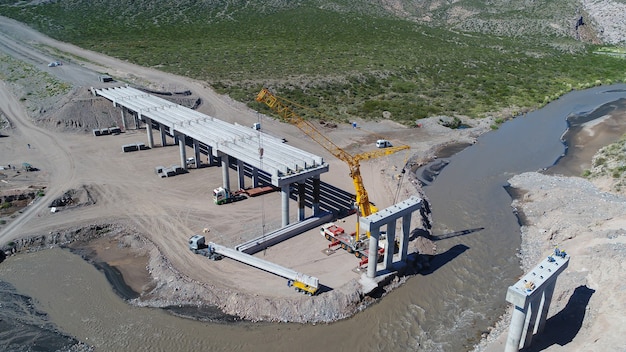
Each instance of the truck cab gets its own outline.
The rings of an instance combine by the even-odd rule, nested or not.
[[[229,196],[229,192],[225,189],[222,187],[220,187],[213,190],[213,199],[216,205],[217,204],[221,204],[227,201],[227,200]]]
[[[207,247],[205,241],[205,237],[201,235],[193,235],[189,240],[189,249],[192,250],[197,250],[202,249]]]

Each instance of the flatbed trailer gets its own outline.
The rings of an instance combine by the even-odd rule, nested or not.
[[[244,193],[250,197],[254,197],[258,196],[277,191],[278,188],[277,188],[273,186],[259,186],[261,187],[256,187],[243,190]]]
[[[367,258],[369,253],[369,240],[366,236],[357,241],[355,234],[349,234],[341,227],[331,222],[323,225],[320,229],[321,235],[331,242],[328,246],[329,249],[338,246],[350,253],[354,254],[358,258]],[[381,238],[379,241],[379,252],[384,251],[384,247],[386,243],[385,238]]]

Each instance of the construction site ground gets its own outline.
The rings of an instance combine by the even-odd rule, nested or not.
[[[173,145],[123,154],[121,147],[126,144],[148,142],[145,129],[136,130],[132,125],[120,135],[93,136],[91,129],[121,125],[121,114],[109,101],[91,95],[89,88],[124,84],[128,83],[159,91],[178,92],[188,90],[201,101],[198,111],[226,121],[250,126],[260,121],[263,131],[287,140],[289,144],[324,157],[331,171],[322,175],[322,181],[348,192],[354,191],[347,167],[293,126],[278,122],[214,92],[202,82],[136,66],[48,38],[6,18],[2,25],[4,47],[20,50],[7,50],[7,54],[24,61],[73,86],[72,91],[61,99],[30,94],[28,83],[14,84],[3,82],[0,86],[0,109],[10,126],[2,130],[0,166],[19,165],[27,161],[39,171],[2,170],[1,192],[23,188],[43,189],[45,195],[13,216],[4,218],[6,222],[0,228],[0,243],[4,244],[33,235],[46,235],[46,243],[52,241],[50,235],[67,233],[93,224],[114,224],[117,231],[105,230],[103,234],[120,234],[118,238],[88,245],[101,257],[110,259],[128,280],[128,284],[146,295],[140,304],[214,303],[229,313],[237,313],[236,304],[228,299],[242,293],[252,300],[256,297],[300,299],[284,279],[230,260],[214,262],[193,253],[187,248],[187,238],[196,233],[203,233],[208,240],[231,247],[281,226],[280,193],[276,192],[221,206],[212,203],[212,190],[222,184],[221,169],[216,167],[191,168],[188,173],[168,178],[159,178],[154,172],[155,166],[180,164],[179,148]],[[376,140],[382,136],[397,145],[408,144],[413,149],[362,164],[361,170],[370,198],[381,209],[392,204],[397,192],[399,201],[418,194],[418,186],[405,177],[398,194],[398,178],[405,163],[416,165],[433,157],[439,147],[456,143],[469,143],[489,128],[489,120],[466,121],[475,128],[454,131],[441,126],[438,117],[420,121],[421,127],[405,127],[388,120],[373,122],[357,120],[357,128],[349,124],[339,124],[336,128],[320,127],[329,138],[353,154],[374,149]],[[359,264],[355,256],[340,250],[331,255],[321,253],[329,244],[315,229],[256,254],[268,260],[319,278],[323,287],[321,297],[342,294],[351,302],[360,294],[355,283],[361,276],[351,270]],[[239,314],[250,319],[308,320],[305,313],[284,314],[264,311]],[[77,204],[50,212],[49,203],[69,191],[75,191]],[[57,67],[46,66],[56,57],[40,48],[52,48],[75,59]],[[346,311],[312,319],[331,320],[351,315]],[[97,78],[104,71],[116,79],[114,83],[100,83]],[[291,221],[295,221],[298,213],[297,202],[290,201]],[[342,225],[350,232],[357,220],[349,216]],[[129,253],[139,259],[124,259]],[[325,304],[321,298],[315,305]]]

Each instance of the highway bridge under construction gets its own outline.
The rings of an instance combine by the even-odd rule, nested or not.
[[[246,126],[228,123],[131,87],[116,87],[91,90],[94,95],[101,96],[113,102],[114,106],[121,108],[122,121],[126,121],[126,114],[131,115],[138,127],[141,120],[145,124],[147,135],[147,147],[154,148],[153,129],[159,129],[162,147],[167,144],[166,136],[174,138],[180,149],[180,166],[187,170],[187,161],[186,146],[192,145],[195,161],[199,167],[201,153],[207,155],[211,167],[216,159],[222,163],[222,187],[227,190],[232,190],[229,171],[231,159],[236,165],[238,189],[245,189],[246,170],[250,170],[253,187],[258,187],[261,179],[266,180],[279,189],[282,197],[282,226],[289,225],[289,201],[290,189],[295,185],[298,189],[298,194],[303,194],[306,182],[310,179],[312,184],[312,198],[311,207],[313,216],[319,216],[320,174],[328,172],[329,166],[321,157],[288,145],[278,138]],[[299,222],[305,219],[305,198],[299,197]]]
[[[93,95],[104,97],[120,108],[125,130],[127,120],[132,119],[137,129],[144,123],[147,134],[147,148],[154,148],[154,130],[158,130],[161,140],[161,146],[167,146],[167,137],[173,138],[180,151],[180,167],[187,170],[189,160],[194,160],[196,168],[200,166],[201,155],[207,155],[209,166],[222,166],[222,188],[231,191],[230,170],[232,166],[237,172],[238,189],[245,189],[245,177],[250,177],[253,189],[267,183],[281,192],[281,217],[282,227],[276,231],[245,242],[232,249],[211,243],[211,254],[216,253],[245,263],[286,278],[297,288],[301,284],[312,288],[311,282],[301,282],[295,278],[308,276],[250,256],[256,252],[333,220],[338,214],[320,210],[320,174],[328,172],[329,166],[321,157],[288,145],[284,141],[263,132],[256,126],[246,126],[228,123],[131,87],[92,89]],[[378,282],[406,264],[412,214],[422,208],[423,202],[418,196],[411,198],[372,215],[360,217],[357,221],[368,233],[369,249],[362,254],[370,259],[366,275],[362,275],[361,283],[366,291],[376,288]],[[289,224],[289,200],[295,193],[298,204],[298,223]],[[381,234],[389,241],[385,249],[378,250],[382,239]],[[353,204],[349,201],[339,207],[343,210],[352,208]],[[194,158],[187,158],[187,147],[193,148]],[[308,204],[312,211],[310,216],[306,216],[304,207]],[[400,219],[401,233],[396,235],[396,223]],[[318,279],[311,277],[316,287]],[[328,247],[336,246],[338,242],[334,242]]]

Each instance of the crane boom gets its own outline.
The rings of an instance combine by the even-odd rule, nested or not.
[[[369,200],[368,194],[364,186],[360,171],[360,161],[379,157],[392,154],[400,150],[409,149],[407,145],[386,148],[374,151],[361,153],[353,156],[338,146],[318,130],[312,123],[298,115],[289,105],[298,105],[286,99],[276,96],[265,87],[257,94],[256,101],[264,103],[284,121],[294,125],[319,144],[334,156],[347,164],[349,168],[350,173],[356,193],[355,203],[358,208],[357,210],[360,216],[368,216],[378,211],[377,209]],[[357,220],[356,231],[356,238],[358,241],[359,235],[359,223]]]

